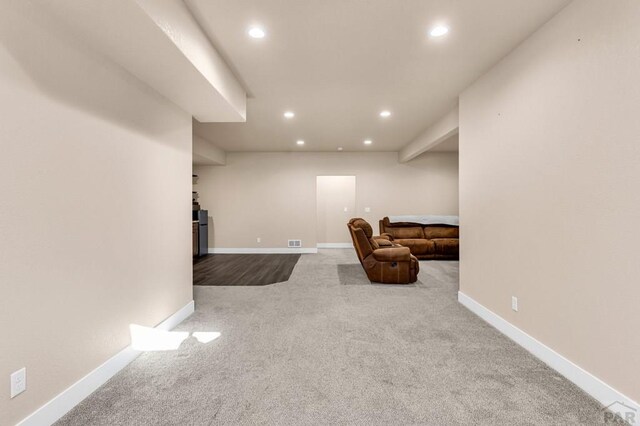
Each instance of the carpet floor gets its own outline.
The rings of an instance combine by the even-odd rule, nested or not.
[[[405,286],[374,285],[368,282],[352,250],[332,250],[301,256],[288,282],[259,287],[194,287],[196,312],[175,330],[194,332],[220,332],[219,338],[210,341],[188,337],[177,350],[145,353],[56,423],[60,425],[461,425],[542,425],[601,424],[603,416],[596,401],[457,303],[458,262],[420,262],[419,283]]]

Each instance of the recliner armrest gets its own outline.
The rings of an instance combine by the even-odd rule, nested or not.
[[[373,251],[373,257],[378,261],[385,262],[389,262],[410,261],[411,257],[410,250],[408,247],[391,247],[389,248],[381,248]]]
[[[376,237],[374,237],[374,239],[380,248],[381,247],[390,247],[394,246],[394,243],[387,239]]]
[[[391,241],[395,240],[394,239],[392,235],[388,233],[383,233],[378,237],[375,238],[380,238],[385,239]]]

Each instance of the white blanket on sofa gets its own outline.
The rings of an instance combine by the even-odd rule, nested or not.
[[[433,215],[401,215],[399,216],[389,216],[390,223],[407,222],[416,223],[424,225],[450,225],[459,226],[459,216]]]

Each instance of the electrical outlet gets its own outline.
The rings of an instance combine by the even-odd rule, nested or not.
[[[261,243],[261,238],[259,237],[257,237],[257,243]]]
[[[15,397],[26,390],[26,368],[23,368],[15,372],[10,375],[11,391],[11,398]]]
[[[365,207],[364,211],[368,213],[371,212],[371,208],[369,207]]]
[[[348,212],[348,207],[344,207],[344,212]]]
[[[512,310],[517,312],[518,310],[518,298],[514,296],[512,296],[512,300],[511,304]]]

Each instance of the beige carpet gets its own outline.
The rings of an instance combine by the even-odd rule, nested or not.
[[[205,344],[190,336],[177,350],[144,354],[60,421],[61,425],[410,425],[558,425],[603,423],[599,405],[587,395],[457,303],[458,262],[422,262],[418,283],[407,286],[372,285],[368,282],[351,250],[323,250],[319,255],[302,255],[288,282],[259,287],[195,287],[196,313],[177,328],[187,332],[221,332],[218,338]]]

